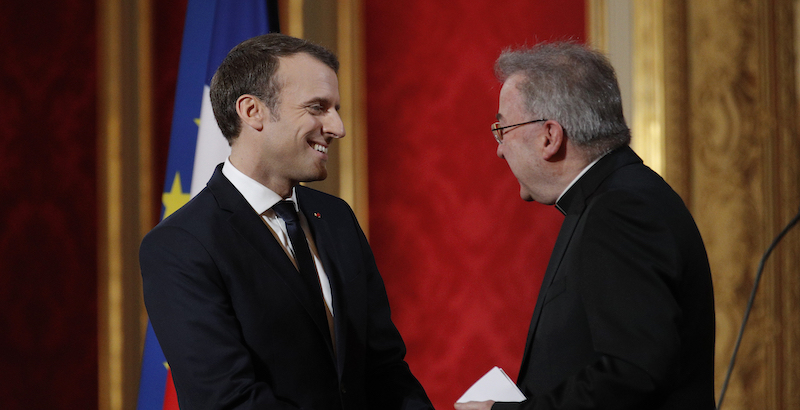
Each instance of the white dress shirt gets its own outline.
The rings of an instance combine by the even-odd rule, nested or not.
[[[292,262],[297,266],[293,248],[289,238],[285,223],[271,208],[283,199],[280,195],[241,172],[226,159],[222,169],[223,174],[243,196],[254,210],[262,219],[270,229],[273,235],[278,241]],[[285,199],[292,202],[298,212],[301,225],[306,237],[318,274],[324,300],[332,315],[334,314],[330,283],[322,265],[314,240],[310,233],[307,221],[303,213],[299,211],[299,205],[293,188],[290,197]]]

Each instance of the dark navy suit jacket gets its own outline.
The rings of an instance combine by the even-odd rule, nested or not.
[[[367,241],[348,205],[340,199],[299,185],[296,189],[299,204],[307,219],[332,287],[337,351],[335,355],[319,291],[304,286],[294,266],[263,221],[222,173],[220,165],[203,191],[151,231],[142,242],[140,253],[145,303],[152,324],[172,372],[181,409],[432,409],[429,399],[404,360],[405,346],[391,319],[386,292]]]

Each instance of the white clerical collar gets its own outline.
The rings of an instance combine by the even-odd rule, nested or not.
[[[243,173],[234,166],[232,164],[229,159],[226,159],[222,169],[223,174],[243,196],[253,209],[260,215],[277,203],[283,199],[280,195],[253,179]],[[287,199],[293,201],[296,209],[299,213],[299,205],[295,193],[295,187],[292,188],[291,196]]]
[[[596,159],[581,170],[581,171],[567,186],[562,192],[557,199],[556,203],[558,203],[565,194],[581,177],[605,155],[602,155]]]

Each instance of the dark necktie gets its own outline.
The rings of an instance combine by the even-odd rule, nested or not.
[[[298,270],[302,279],[310,289],[314,290],[318,297],[322,298],[333,344],[335,350],[335,338],[333,317],[330,310],[325,301],[322,293],[318,275],[309,246],[293,202],[289,201],[281,201],[272,207],[276,214],[285,222],[289,238],[292,244],[293,249]]]

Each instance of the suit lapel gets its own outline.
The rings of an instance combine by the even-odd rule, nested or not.
[[[328,277],[331,289],[334,318],[334,331],[336,340],[338,369],[340,378],[345,362],[347,326],[346,314],[347,310],[343,287],[342,276],[338,269],[339,256],[336,250],[335,240],[328,222],[324,215],[323,210],[306,195],[304,188],[298,187],[296,191],[299,198],[300,208],[307,221],[323,266]]]
[[[302,280],[296,268],[263,220],[256,213],[234,186],[222,174],[220,164],[209,182],[208,187],[216,198],[220,208],[230,213],[228,219],[232,226],[256,252],[260,256],[263,263],[265,274],[272,273],[280,276],[290,290],[305,309],[324,337],[329,334],[327,320],[325,316],[323,303],[320,294],[307,286]]]

